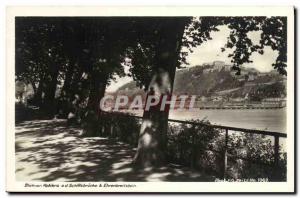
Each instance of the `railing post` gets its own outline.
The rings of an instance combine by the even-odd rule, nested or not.
[[[224,156],[223,167],[223,179],[226,179],[227,177],[227,155],[228,139],[228,129],[225,129],[225,145],[224,150],[224,154],[223,158]]]
[[[280,158],[279,153],[279,136],[274,136],[274,179],[277,181],[279,178],[279,156]]]

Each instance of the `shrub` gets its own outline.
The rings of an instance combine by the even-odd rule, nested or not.
[[[194,168],[215,172],[217,168],[216,165],[216,161],[219,160],[217,155],[212,151],[217,146],[215,145],[218,141],[219,136],[219,131],[215,129],[210,126],[208,121],[194,120],[190,120],[198,125],[183,124],[175,125],[169,125],[168,136],[167,154],[170,160],[181,164],[190,166]]]
[[[175,124],[169,125],[167,153],[170,161],[183,165],[189,166],[193,168],[201,170],[207,173],[212,173],[221,179],[224,175],[224,161],[225,135],[224,131],[218,130],[210,126],[209,121],[194,120],[190,120],[195,123],[194,125],[186,124]],[[278,180],[281,181],[286,181],[286,154],[280,149],[281,153],[278,166],[274,168],[274,146],[269,136],[245,133],[229,132],[227,146],[227,161],[226,178],[237,179],[255,179],[264,178],[270,181]]]

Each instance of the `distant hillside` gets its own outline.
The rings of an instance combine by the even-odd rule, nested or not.
[[[187,93],[193,95],[210,95],[216,91],[218,91],[230,89],[240,87],[243,85],[243,82],[240,82],[235,78],[231,75],[229,71],[223,71],[225,70],[218,71],[218,70],[207,73],[203,73],[204,68],[199,66],[194,68],[180,71],[179,70],[176,74],[174,85],[174,94],[183,94]]]
[[[207,65],[205,66],[197,66],[186,69],[177,70],[174,85],[174,94],[184,94],[204,96],[221,95],[231,97],[244,97],[250,94],[255,94],[259,90],[269,96],[279,97],[281,95],[285,95],[285,89],[284,80],[282,76],[273,71],[268,73],[261,73],[252,68],[242,68],[241,75],[235,75],[236,72],[225,67],[216,69],[212,66]],[[124,85],[118,89],[117,93],[132,95],[139,94],[144,94],[144,91],[136,86],[136,83],[132,81]]]
[[[121,95],[127,95],[131,97],[132,96],[137,95],[141,95],[145,96],[145,91],[142,89],[138,87],[137,86],[135,82],[133,81],[130,82],[125,84],[118,89],[115,93]]]

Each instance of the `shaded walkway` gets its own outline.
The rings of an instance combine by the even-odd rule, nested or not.
[[[17,181],[112,181],[211,181],[215,178],[205,176],[201,173],[192,171],[186,168],[173,165],[156,169],[139,171],[135,170],[130,163],[136,151],[130,145],[110,139],[100,137],[86,138],[80,137],[81,129],[67,126],[65,120],[35,120],[31,121],[25,121],[21,122],[16,125],[16,173]]]

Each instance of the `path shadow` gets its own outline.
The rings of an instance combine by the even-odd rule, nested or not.
[[[40,108],[38,106],[30,105],[25,106],[24,104],[16,103],[15,104],[15,123],[18,124],[24,121],[37,120],[53,119],[52,118],[55,116],[48,113],[50,112],[46,112],[44,111]]]
[[[66,120],[32,120],[18,123],[16,126],[16,170],[17,180],[24,181],[75,181],[79,182],[90,181],[213,181],[215,178],[183,167],[171,164],[162,168],[138,170],[132,165],[132,159],[135,153],[135,149],[129,145],[112,139],[98,137],[88,138],[80,137],[81,129],[74,127],[67,126]]]

